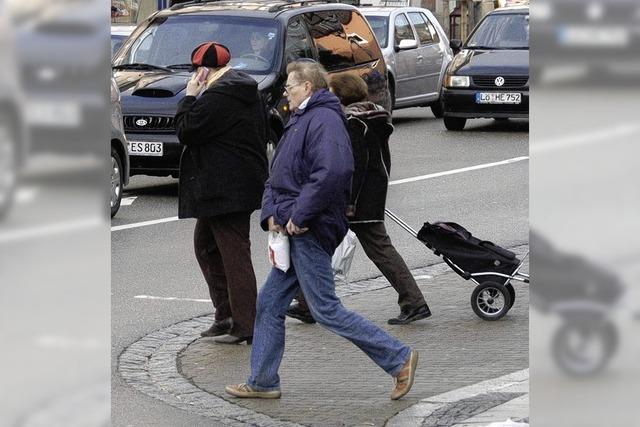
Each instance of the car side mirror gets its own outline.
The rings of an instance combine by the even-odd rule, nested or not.
[[[401,40],[399,44],[395,46],[396,53],[397,52],[403,50],[405,50],[414,49],[418,47],[417,41],[414,39],[403,39],[405,40]]]
[[[449,45],[450,47],[453,51],[454,56],[456,54],[461,50],[462,46],[462,41],[458,39],[451,39]]]

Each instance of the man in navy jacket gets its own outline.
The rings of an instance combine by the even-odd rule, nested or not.
[[[412,386],[419,354],[360,315],[346,309],[336,295],[330,257],[348,230],[346,212],[353,169],[353,157],[345,119],[338,98],[327,90],[328,86],[326,73],[318,63],[300,61],[289,64],[286,92],[291,110],[295,111],[287,125],[274,157],[271,172],[263,197],[261,224],[265,230],[289,233],[291,267],[286,272],[273,268],[259,294],[251,360],[251,374],[247,383],[227,386],[226,391],[233,396],[248,398],[279,398],[281,393],[278,372],[285,346],[285,313],[299,287],[302,289],[314,318],[322,326],[352,342],[395,379],[395,387],[391,394],[391,399],[398,399],[406,394]]]

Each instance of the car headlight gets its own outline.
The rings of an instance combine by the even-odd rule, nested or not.
[[[469,76],[446,75],[445,80],[445,87],[450,88],[470,87],[470,81]]]

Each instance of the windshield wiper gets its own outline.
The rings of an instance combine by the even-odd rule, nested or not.
[[[131,63],[127,64],[114,65],[112,68],[115,69],[128,69],[149,70],[160,70],[168,72],[173,72],[172,69],[166,67],[149,64],[143,63]]]
[[[499,49],[499,48],[487,46],[465,46],[466,49],[481,49],[488,50]]]
[[[192,64],[174,64],[172,65],[168,65],[167,68],[172,69],[186,70],[190,70],[194,67],[193,66]]]

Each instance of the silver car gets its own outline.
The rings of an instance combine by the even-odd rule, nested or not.
[[[360,10],[367,19],[375,34],[382,50],[389,74],[389,85],[394,109],[421,106],[430,106],[435,117],[443,117],[440,96],[444,72],[453,56],[447,36],[433,14],[428,9],[409,7],[361,7]]]

